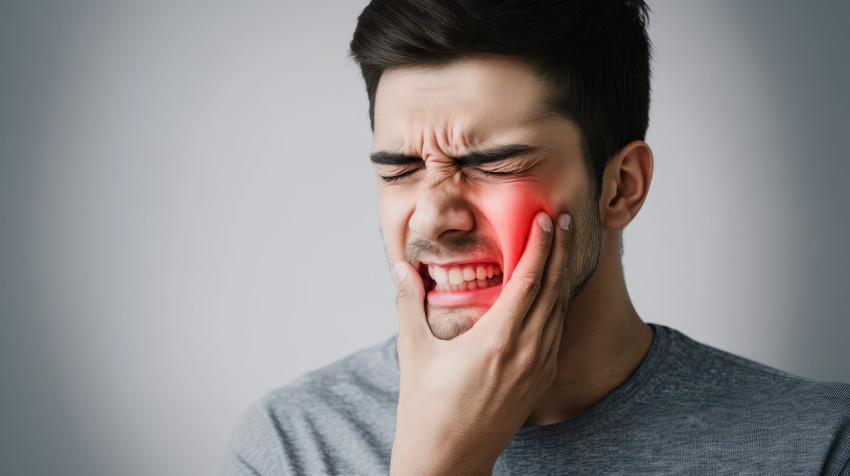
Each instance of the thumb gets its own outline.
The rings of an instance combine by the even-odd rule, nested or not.
[[[416,342],[431,335],[426,320],[424,305],[425,296],[424,285],[419,274],[409,262],[399,261],[393,265],[393,275],[398,287],[395,301],[399,325],[399,341],[410,339]]]

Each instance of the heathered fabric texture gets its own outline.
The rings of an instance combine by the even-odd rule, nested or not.
[[[696,342],[666,326],[654,325],[655,337],[650,351],[636,373],[589,412],[555,424],[520,429],[497,461],[492,474],[533,475],[560,474],[807,474],[850,475],[850,384],[821,383],[794,376]],[[233,437],[225,463],[226,475],[259,475],[320,474],[371,475],[388,473],[395,428],[399,375],[395,336],[378,345],[358,352],[321,370],[314,371],[271,393],[249,409]]]

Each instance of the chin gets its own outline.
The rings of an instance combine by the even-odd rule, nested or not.
[[[443,340],[450,340],[462,334],[471,328],[486,311],[486,309],[481,307],[459,308],[438,308],[427,304],[426,309],[427,322],[432,333],[436,338]]]

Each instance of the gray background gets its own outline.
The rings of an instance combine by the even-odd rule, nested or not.
[[[229,434],[244,409],[266,391],[396,332],[392,289],[378,229],[366,101],[359,73],[345,53],[362,1],[237,2],[2,2],[0,17],[0,367],[2,373],[0,474],[197,475],[215,473]],[[704,342],[812,378],[850,381],[847,346],[847,207],[850,60],[847,3],[767,1],[654,2],[650,32],[656,46],[653,107],[648,141],[655,150],[656,172],[647,203],[625,234],[626,280],[639,313],[648,321],[671,325]]]

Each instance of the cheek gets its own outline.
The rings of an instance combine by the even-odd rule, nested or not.
[[[386,252],[391,262],[395,262],[405,257],[408,223],[410,212],[406,197],[387,192],[379,193],[378,198],[378,210],[381,232]]]
[[[534,216],[541,210],[552,216],[556,214],[551,199],[539,185],[518,183],[507,185],[491,195],[482,198],[482,203],[479,207],[493,227],[502,251],[504,279],[509,280],[524,250]]]

